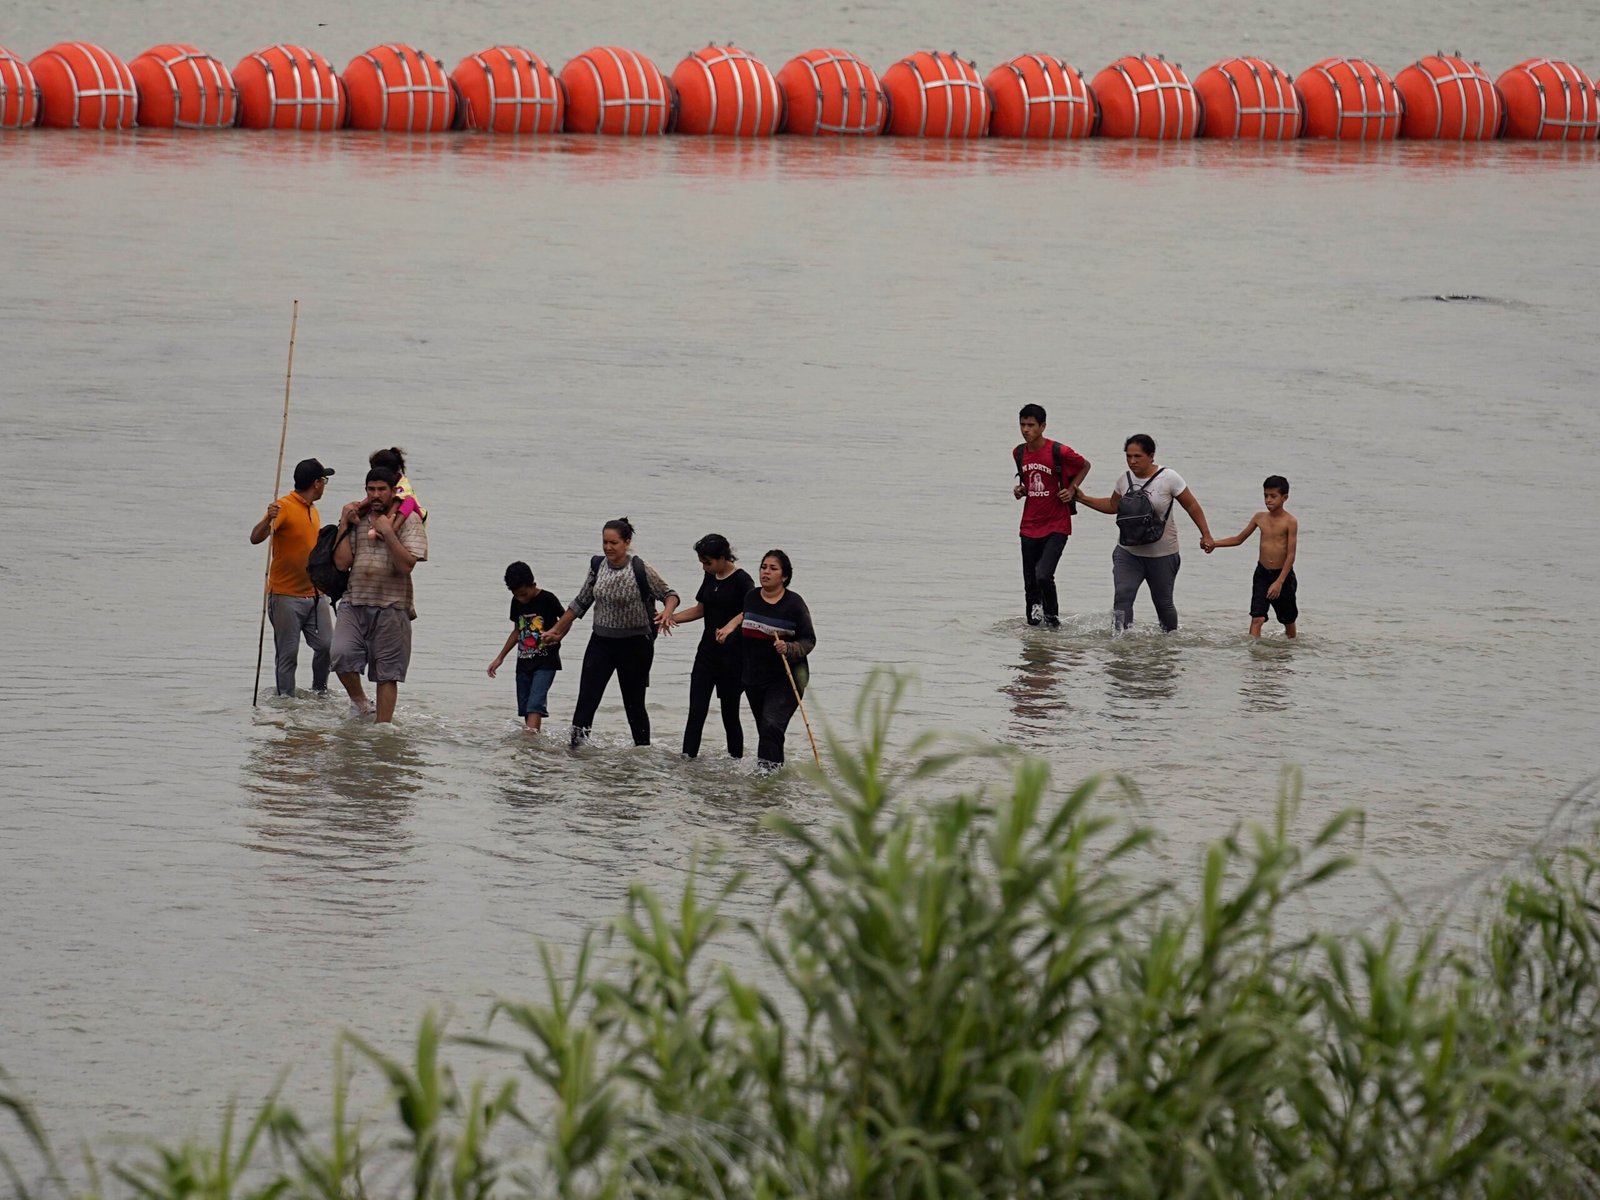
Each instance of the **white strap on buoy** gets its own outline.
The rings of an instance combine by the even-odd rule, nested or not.
[[[300,47],[281,45],[249,55],[264,69],[267,86],[269,107],[275,113],[279,107],[320,109],[329,106],[334,106],[336,126],[341,82],[327,63]],[[276,64],[266,56],[276,50],[287,67],[294,84],[293,95],[279,96]],[[323,84],[325,75],[330,84],[329,95],[323,95]],[[308,75],[312,85],[311,94],[307,94],[305,85]],[[270,125],[276,127],[276,115]],[[296,128],[301,126],[297,115]]]
[[[704,75],[711,102],[709,126],[715,129],[720,97],[713,68],[728,63],[734,85],[736,107],[734,131],[743,135],[746,101],[745,75],[749,77],[749,90],[753,106],[752,132],[757,134],[770,133],[780,106],[776,83],[769,75],[765,87],[761,86],[756,61],[747,51],[725,46],[709,57],[702,57],[703,52],[687,56],[686,61],[696,61]]]
[[[1300,114],[1299,104],[1287,76],[1269,65],[1267,73],[1273,81],[1276,98],[1269,101],[1261,72],[1246,60],[1237,58],[1222,65],[1220,71],[1228,83],[1234,98],[1235,119],[1232,137],[1241,137],[1244,116],[1258,116],[1263,118],[1257,140],[1268,140],[1266,117],[1288,117],[1294,119],[1297,133]],[[1255,82],[1253,102],[1247,102],[1239,86],[1236,68],[1243,68]],[[1274,140],[1282,137],[1282,121],[1273,131]]]
[[[1498,98],[1493,89],[1493,85],[1482,72],[1453,57],[1435,57],[1430,61],[1444,67],[1443,73],[1436,75],[1428,60],[1420,60],[1416,65],[1432,87],[1435,99],[1436,121],[1432,137],[1438,139],[1444,136],[1443,88],[1453,83],[1461,102],[1461,122],[1459,130],[1451,136],[1457,140],[1467,140],[1469,99],[1466,85],[1470,80],[1478,97],[1478,118],[1476,138],[1481,140],[1485,135],[1485,126],[1488,116],[1498,108]]]
[[[818,102],[816,115],[811,133],[868,134],[877,133],[877,125],[870,120],[869,92],[875,92],[879,99],[879,125],[883,109],[881,83],[869,88],[865,66],[859,57],[848,52],[831,52],[815,59],[805,55],[801,59],[810,74]],[[843,101],[843,110],[838,124],[829,124],[824,121],[823,95],[820,68],[832,67],[838,81]],[[856,121],[850,119],[850,99],[853,94],[859,97],[861,110]],[[847,68],[854,73],[854,84],[847,76]]]
[[[1570,63],[1546,58],[1517,66],[1532,80],[1539,97],[1539,121],[1532,137],[1540,139],[1547,127],[1562,129],[1561,140],[1581,140],[1600,126],[1600,101],[1593,86],[1586,86],[1583,78]],[[1539,73],[1542,68],[1549,68],[1554,74],[1566,98],[1560,118],[1550,115],[1547,97],[1548,90]],[[1582,97],[1581,112],[1574,116],[1572,97],[1574,92]]]
[[[4,109],[10,95],[25,95],[31,90],[34,104],[34,114],[37,118],[41,98],[40,89],[36,80],[32,80],[31,88],[24,87],[24,71],[26,64],[14,54],[8,51],[0,50],[0,112]],[[26,109],[25,99],[19,109],[19,118],[22,111]]]
[[[174,108],[174,126],[178,128],[212,128],[219,124],[231,124],[232,114],[236,111],[237,93],[231,79],[221,71],[219,63],[211,56],[190,47],[174,55],[156,60],[166,74],[168,85],[172,89]],[[177,72],[186,66],[199,88],[200,109],[197,121],[191,122],[180,119],[182,94]],[[214,99],[222,111],[210,119],[210,107]]]
[[[1157,140],[1166,140],[1168,105],[1159,97],[1162,92],[1173,92],[1178,96],[1177,125],[1180,137],[1187,124],[1184,119],[1184,109],[1186,104],[1194,109],[1194,117],[1198,118],[1198,110],[1192,86],[1179,78],[1175,69],[1163,59],[1152,60],[1146,55],[1140,55],[1136,61],[1143,63],[1150,75],[1150,82],[1138,85],[1121,60],[1112,65],[1126,80],[1132,94],[1134,135],[1139,136],[1142,107],[1141,95],[1148,92],[1158,98],[1159,122]]]
[[[946,89],[948,103],[943,137],[949,138],[953,132],[955,103],[958,90],[966,104],[963,126],[963,137],[979,136],[971,132],[973,112],[973,90],[977,91],[981,101],[980,115],[987,111],[987,93],[983,91],[981,82],[969,73],[965,63],[951,55],[937,51],[925,52],[939,71],[939,79],[925,79],[916,58],[904,60],[918,82],[921,110],[917,136],[926,136],[930,99],[929,93],[937,89]],[[951,74],[949,63],[955,63],[955,75]]]
[[[623,134],[631,134],[632,109],[640,109],[642,118],[639,133],[647,133],[650,109],[658,109],[665,113],[666,101],[664,86],[660,98],[652,98],[649,77],[637,53],[630,50],[624,51],[637,74],[643,95],[636,97],[632,94],[628,68],[613,47],[599,47],[600,51],[609,57],[617,68],[624,92],[620,98],[608,98],[603,80],[598,69],[587,53],[581,57],[594,76],[599,109],[599,114],[594,132],[599,133],[603,127],[606,109],[621,107],[625,110]]]
[[[1360,141],[1366,141],[1375,120],[1377,124],[1375,138],[1382,139],[1383,122],[1402,118],[1398,90],[1391,82],[1386,95],[1384,81],[1368,63],[1342,58],[1332,61],[1331,65],[1317,64],[1313,69],[1319,71],[1329,83],[1334,97],[1337,136],[1342,139],[1344,122],[1347,118],[1360,121]],[[1346,109],[1346,88],[1334,69],[1343,67],[1359,90],[1359,106]],[[1374,94],[1369,96],[1369,83]]]
[[[1020,56],[1036,64],[1042,73],[1045,91],[1038,93],[1031,91],[1027,76],[1012,60],[1006,64],[1016,75],[1021,85],[1024,108],[1024,116],[1021,136],[1027,139],[1032,107],[1036,105],[1048,105],[1048,125],[1044,138],[1055,138],[1058,115],[1063,111],[1059,106],[1065,105],[1067,114],[1067,136],[1073,136],[1077,122],[1076,108],[1082,108],[1085,130],[1093,120],[1087,89],[1074,89],[1063,62],[1050,56],[1030,53]],[[1067,90],[1058,91],[1058,84]]]
[[[110,127],[120,127],[128,105],[133,104],[136,112],[137,94],[132,77],[125,64],[119,64],[121,69],[114,72],[116,79],[114,84],[108,84],[99,55],[107,53],[84,43],[70,43],[68,48],[82,53],[95,74],[96,86],[92,88],[82,88],[76,72],[65,55],[54,49],[50,51],[65,67],[74,89],[74,107],[72,128],[82,127],[82,101],[87,98],[116,99],[118,103],[116,117]],[[99,128],[105,128],[109,105],[103,103]]]
[[[419,95],[427,96],[427,130],[442,126],[434,120],[434,103],[436,96],[444,105],[444,115],[448,117],[450,100],[449,85],[444,78],[442,65],[411,47],[400,44],[385,44],[359,56],[372,63],[377,74],[381,106],[378,129],[388,129],[389,99],[391,94],[402,95],[406,98],[407,110],[404,128],[408,131],[416,131],[415,116],[416,100]],[[398,63],[404,75],[404,83],[389,85],[384,67],[378,56],[386,53]],[[427,70],[431,62],[434,72]]]
[[[538,60],[528,51],[520,47],[496,47],[488,53],[498,53],[510,67],[513,91],[509,97],[497,94],[495,75],[489,63],[482,54],[473,54],[472,59],[484,72],[488,90],[488,112],[485,128],[492,129],[500,108],[505,105],[515,111],[514,126],[520,130],[522,109],[526,107],[536,109],[535,128],[538,124],[537,109],[554,109],[558,99],[554,87],[545,95],[543,74]],[[523,91],[524,75],[531,81],[531,93]]]

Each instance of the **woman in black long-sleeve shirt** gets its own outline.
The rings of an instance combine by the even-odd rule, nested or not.
[[[809,611],[803,599],[787,587],[793,575],[789,556],[777,548],[764,554],[759,569],[759,587],[747,595],[741,620],[744,655],[743,684],[758,731],[758,758],[761,768],[772,771],[783,763],[785,733],[809,679],[808,657],[817,642]],[[780,656],[789,662],[788,672]]]

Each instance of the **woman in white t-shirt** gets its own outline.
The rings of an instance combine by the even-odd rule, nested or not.
[[[1114,627],[1120,632],[1133,624],[1133,603],[1141,584],[1147,583],[1161,625],[1167,633],[1178,629],[1178,618],[1172,592],[1181,562],[1176,524],[1171,518],[1174,505],[1182,506],[1201,533],[1201,548],[1209,554],[1214,544],[1202,506],[1179,474],[1154,463],[1155,441],[1149,435],[1138,434],[1126,439],[1125,454],[1128,470],[1118,478],[1111,495],[1102,499],[1078,492],[1078,503],[1118,518],[1120,544],[1113,549]],[[1136,498],[1135,503],[1122,504],[1125,494]],[[1148,505],[1136,502],[1141,495]]]

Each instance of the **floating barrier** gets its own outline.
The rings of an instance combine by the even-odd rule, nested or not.
[[[1420,139],[1483,140],[1499,137],[1503,110],[1498,91],[1481,67],[1456,55],[1428,55],[1400,72],[1393,80],[1404,101],[1400,136]]]
[[[685,57],[671,75],[678,105],[675,131],[686,134],[748,137],[773,135],[781,131],[783,119],[782,94],[769,67],[739,47],[710,45]]]
[[[988,129],[991,102],[974,65],[950,53],[921,51],[892,65],[883,75],[882,82],[890,103],[886,132],[900,136],[966,139],[984,136]]]
[[[1049,54],[1022,54],[994,68],[984,82],[993,104],[989,131],[992,136],[1029,139],[1082,138],[1093,134],[1099,116],[1096,101],[1080,70]]]
[[[138,93],[137,122],[143,127],[203,129],[230,128],[235,124],[238,110],[237,91],[230,72],[219,60],[189,44],[162,44],[145,51],[128,64]]]
[[[1365,60],[1334,57],[1323,60],[1302,72],[1294,82],[1302,102],[1304,118],[1303,133],[1307,137],[1363,141],[1384,141],[1399,137],[1403,111],[1402,101],[1393,81],[1386,73]]]
[[[1090,85],[1101,109],[1100,136],[1176,141],[1195,137],[1199,128],[1199,101],[1190,80],[1178,65],[1144,55],[1125,56],[1098,73]]]
[[[271,46],[247,56],[236,65],[232,74],[239,98],[239,125],[253,129],[328,131],[344,128],[348,118],[348,100],[344,85],[324,56],[300,46],[282,44]]]
[[[63,128],[128,129],[135,125],[137,109],[137,88],[126,62],[91,42],[58,43],[32,60],[29,65],[39,90],[40,124]]]
[[[4,47],[0,45],[0,129],[16,129],[29,127],[37,122],[39,111],[39,89],[29,65]]]
[[[441,61],[408,45],[396,43],[377,46],[351,60],[342,76],[348,98],[350,127],[360,130],[406,132],[437,132],[451,129],[455,114],[455,98]]]
[[[525,49],[514,46],[496,46],[463,58],[449,77],[459,94],[460,116],[463,128],[499,133],[548,134],[561,132],[565,121],[565,95],[559,80],[545,61]]]
[[[667,80],[651,59],[625,48],[602,46],[584,52],[565,65],[559,75],[567,95],[566,128],[569,132],[617,135],[649,135],[665,133],[669,127],[672,106]]]
[[[785,128],[788,133],[806,135],[876,136],[882,132],[888,116],[887,96],[875,71],[854,53],[833,49],[814,49],[792,59],[777,74],[776,81],[784,97],[786,113]]]
[[[1244,57],[1225,60],[1206,69],[1195,78],[1193,86],[1202,106],[1200,133],[1203,137],[1258,140],[1290,140],[1301,136],[1303,114],[1301,99],[1287,73],[1262,58]]]
[[[1502,74],[1495,83],[1505,107],[1504,137],[1539,140],[1594,140],[1600,136],[1600,93],[1588,75],[1567,61],[1533,58],[1517,64]]]

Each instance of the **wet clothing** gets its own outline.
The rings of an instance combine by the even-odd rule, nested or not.
[[[302,637],[312,650],[312,689],[319,692],[326,689],[330,666],[330,651],[335,624],[333,611],[325,595],[294,596],[271,594],[268,601],[268,616],[274,632],[275,652],[275,682],[277,695],[290,696],[294,695],[299,645]]]
[[[1155,557],[1141,557],[1130,552],[1138,548],[1118,545],[1113,550],[1114,608],[1113,614],[1114,628],[1119,632],[1133,626],[1133,606],[1140,584],[1148,583],[1152,601],[1163,629],[1170,633],[1178,628],[1178,616],[1173,597],[1175,579],[1181,565],[1181,556],[1177,553]]]
[[[518,715],[525,718],[530,715],[549,717],[547,702],[549,690],[556,676],[556,671],[547,667],[523,671],[520,666],[515,676],[518,705]]]
[[[267,588],[271,594],[294,597],[310,597],[317,593],[307,574],[307,562],[320,530],[320,518],[316,506],[294,490],[278,499],[280,510],[271,527],[271,561]]]
[[[690,677],[690,700],[682,751],[686,757],[697,757],[713,693],[717,696],[729,754],[736,759],[743,756],[744,741],[739,703],[742,691],[743,639],[737,630],[721,643],[716,641],[716,631],[743,612],[744,598],[755,585],[746,571],[736,568],[725,580],[707,573],[694,599],[703,607],[703,627]]]
[[[518,638],[517,647],[517,675],[530,674],[537,670],[559,671],[561,667],[559,642],[546,646],[539,635],[556,624],[564,612],[564,607],[551,591],[541,589],[537,595],[525,602],[512,597],[510,603],[509,618],[516,626]]]
[[[1131,471],[1123,471],[1114,486],[1112,500],[1116,500],[1131,488],[1145,490],[1156,514],[1165,514],[1165,525],[1161,538],[1149,544],[1121,547],[1136,557],[1153,558],[1178,554],[1180,548],[1176,520],[1177,496],[1187,489],[1187,484],[1179,474],[1169,468],[1159,468],[1151,479],[1140,480],[1132,476]]]
[[[1249,614],[1252,619],[1267,617],[1270,605],[1280,623],[1286,626],[1296,623],[1298,615],[1297,598],[1297,577],[1291,568],[1275,601],[1267,599],[1267,591],[1278,578],[1282,568],[1268,568],[1258,562],[1255,568],[1252,581],[1252,595]]]
[[[412,646],[411,619],[406,610],[396,607],[351,604],[345,602],[340,604],[331,653],[331,667],[338,674],[360,674],[364,669],[370,682],[405,682]]]
[[[650,723],[645,701],[653,658],[655,629],[651,613],[642,596],[632,555],[617,567],[602,558],[592,566],[587,579],[569,608],[579,617],[594,607],[593,631],[585,651],[570,743],[576,747],[588,738],[606,686],[615,673],[635,745],[650,744]],[[639,560],[651,598],[662,601],[677,595],[653,568]]]
[[[1024,505],[1019,533],[1026,538],[1043,538],[1056,533],[1071,535],[1072,529],[1070,505],[1059,500],[1058,492],[1087,465],[1087,461],[1066,445],[1044,439],[1039,450],[1032,450],[1022,447],[1021,471],[1024,488]],[[1059,479],[1056,472],[1056,446],[1060,447],[1061,471]]]
[[[795,690],[803,694],[809,678],[808,659],[817,642],[809,611],[799,594],[787,590],[775,604],[767,602],[758,588],[750,590],[745,600],[741,636],[744,641],[744,663],[742,679],[758,731],[758,760],[767,767],[783,763],[786,728],[798,706]],[[790,671],[786,671],[771,643],[779,636],[787,643]],[[791,670],[795,685],[789,684]]]
[[[1055,623],[1059,618],[1059,606],[1054,577],[1057,566],[1068,541],[1068,534],[1054,533],[1044,538],[1020,537],[1025,591],[1025,614],[1030,624],[1038,624],[1033,612],[1036,605],[1040,607],[1043,620]]]

